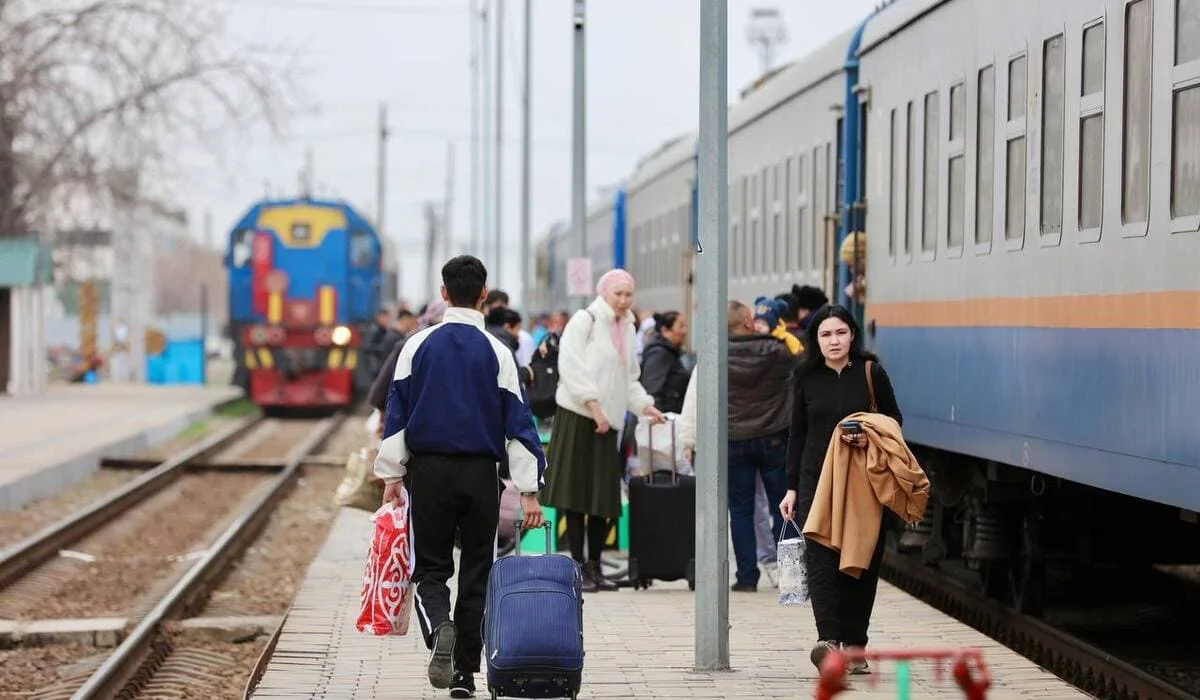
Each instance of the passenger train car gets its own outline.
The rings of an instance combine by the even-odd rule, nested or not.
[[[1025,613],[1040,610],[1048,568],[1136,562],[1194,562],[1200,559],[1200,271],[1200,0],[900,0],[882,8],[854,29],[772,76],[731,109],[729,120],[730,297],[744,300],[785,291],[792,283],[815,284],[843,303],[851,271],[835,255],[849,232],[866,232],[866,303],[856,305],[869,345],[881,355],[900,397],[905,433],[926,466],[936,490],[924,521],[895,537],[894,547],[976,578],[982,587]],[[688,134],[641,162],[621,194],[624,224],[611,235],[639,283],[637,305],[652,309],[690,309],[696,136]]]
[[[253,205],[231,231],[228,257],[230,326],[237,348],[236,355],[249,397],[258,405],[271,408],[334,408],[348,405],[371,379],[363,374],[358,354],[362,336],[374,321],[388,276],[383,264],[385,249],[376,230],[345,202],[307,199],[262,201]]]

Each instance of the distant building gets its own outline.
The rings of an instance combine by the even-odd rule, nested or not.
[[[49,248],[35,239],[0,239],[0,393],[16,396],[28,396],[42,393],[46,388],[48,369],[45,328],[45,304],[52,280],[51,271],[52,265]]]

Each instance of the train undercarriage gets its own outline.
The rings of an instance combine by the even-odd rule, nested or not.
[[[1177,509],[1118,494],[1020,468],[933,449],[912,446],[932,482],[932,492],[923,519],[914,525],[891,527],[888,546],[892,551],[916,559],[1022,614],[1041,617],[1049,599],[1068,599],[1081,577],[1108,577],[1116,584],[1132,572],[1169,565],[1194,565],[1200,563],[1200,529],[1192,516]]]

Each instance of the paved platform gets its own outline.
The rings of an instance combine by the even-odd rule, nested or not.
[[[773,588],[750,594],[731,594],[731,673],[698,673],[693,670],[693,595],[684,584],[657,583],[650,589],[587,594],[584,607],[586,660],[581,699],[598,700],[661,698],[812,698],[817,672],[808,659],[808,648],[816,638],[810,607],[780,608]],[[371,528],[368,512],[343,508],[310,569],[289,614],[269,666],[252,698],[446,698],[449,693],[430,689],[425,676],[426,654],[415,619],[408,637],[377,638],[361,635],[353,628]],[[981,647],[995,680],[988,698],[1048,700],[1089,697],[983,635],[886,584],[881,584],[872,626],[872,647]],[[839,697],[896,698],[890,667],[876,668],[874,688],[869,677],[856,678],[853,691]],[[951,683],[934,684],[931,666],[913,664],[913,697],[962,697]],[[477,697],[489,697],[481,674]]]
[[[164,386],[121,384],[73,385],[51,385],[46,395],[30,398],[0,397],[0,494],[0,511],[14,510],[31,500],[51,494],[64,487],[79,482],[95,470],[102,456],[125,456],[166,441],[192,422],[210,413],[214,407],[243,395],[238,387],[200,386]]]

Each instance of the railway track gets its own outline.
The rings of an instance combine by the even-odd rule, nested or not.
[[[225,529],[206,551],[137,624],[121,643],[71,697],[75,700],[129,697],[137,694],[140,686],[152,678],[158,665],[171,653],[165,625],[170,621],[184,617],[201,605],[212,586],[249,546],[297,476],[304,458],[329,438],[340,425],[343,417],[339,415],[321,422],[289,454],[283,468],[266,489],[255,495],[251,503]]]
[[[6,588],[21,577],[140,502],[159,492],[183,476],[189,466],[205,459],[243,435],[262,420],[261,415],[255,414],[243,419],[175,455],[103,498],[32,535],[0,551],[0,589]]]
[[[1117,658],[1111,653],[1039,619],[1019,614],[924,565],[913,558],[889,551],[885,556],[881,574],[886,580],[912,595],[973,627],[1026,657],[1084,691],[1104,700],[1196,700],[1197,696],[1149,671]]]
[[[318,446],[340,448],[348,430],[330,439],[343,423],[344,413],[323,421],[277,421],[252,415],[154,465],[139,461],[117,465],[146,471],[104,497],[0,551],[0,662],[0,696],[44,699],[134,697],[166,658],[177,666],[204,650],[215,625],[232,625],[236,635],[246,623],[259,626],[253,637],[271,633],[283,598],[291,599],[291,591],[279,585],[305,566],[306,540],[320,539],[322,518],[341,472],[309,463]],[[158,694],[159,686],[172,686],[170,664],[147,692],[150,697],[216,697],[211,694]],[[185,689],[190,681],[183,677],[173,684]],[[205,617],[181,622],[204,609]]]

